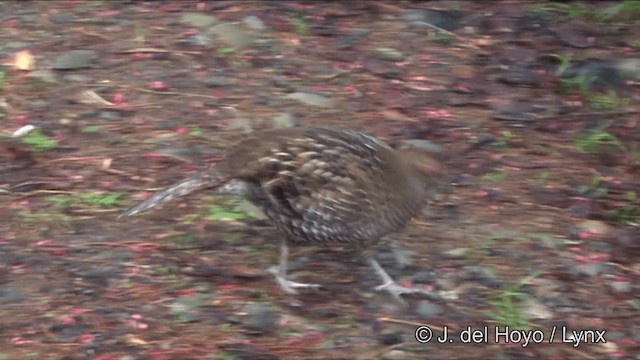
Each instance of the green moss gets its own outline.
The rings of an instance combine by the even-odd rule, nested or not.
[[[35,129],[25,136],[21,138],[21,141],[36,151],[46,151],[54,149],[58,146],[58,142],[50,138],[45,135],[39,130]]]

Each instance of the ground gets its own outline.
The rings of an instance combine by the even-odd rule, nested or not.
[[[453,2],[383,1],[323,2],[301,1],[66,1],[0,2],[0,202],[0,359],[453,359],[460,358],[637,359],[640,351],[639,254],[640,129],[638,122],[640,68],[637,2]],[[369,132],[393,144],[409,139],[430,140],[454,155],[480,139],[492,138],[488,145],[450,160],[451,184],[406,230],[393,235],[377,247],[377,258],[403,285],[432,288],[452,297],[444,302],[409,296],[405,307],[375,290],[376,278],[353,254],[340,248],[295,248],[292,254],[291,278],[323,284],[323,288],[291,296],[281,292],[266,269],[277,262],[280,235],[242,199],[204,194],[187,197],[134,218],[116,219],[121,212],[155,191],[218,161],[227,146],[249,132],[300,125],[342,126]],[[452,342],[416,341],[430,331],[438,338],[446,331]],[[508,340],[495,334],[510,329]]]

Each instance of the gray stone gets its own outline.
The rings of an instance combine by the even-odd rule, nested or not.
[[[96,52],[91,50],[73,50],[75,51],[70,51],[58,56],[53,63],[53,69],[60,70],[71,70],[91,67],[93,63],[98,57]]]
[[[394,349],[382,355],[381,358],[383,360],[400,360],[409,359],[413,357],[407,352],[402,350]]]
[[[552,319],[553,315],[552,311],[546,306],[534,298],[527,298],[520,307],[522,313],[526,318],[531,320],[538,319]]]
[[[277,129],[285,128],[289,128],[295,126],[295,121],[293,115],[290,113],[280,113],[273,118],[273,127]]]
[[[218,19],[213,16],[200,13],[183,13],[180,19],[180,22],[196,27],[201,28],[207,28],[214,25],[218,23]]]
[[[628,293],[631,289],[631,283],[628,281],[611,281],[610,280],[609,285],[616,293]]]
[[[201,308],[210,302],[212,298],[212,296],[208,294],[197,294],[197,295],[182,297],[178,298],[168,306],[171,308],[171,314],[183,322],[195,322],[200,321],[202,314]]]
[[[422,22],[426,20],[426,16],[423,10],[410,10],[405,12],[401,15],[401,17],[405,22],[409,23],[418,22]]]
[[[601,263],[588,263],[584,264],[579,264],[573,267],[572,266],[572,271],[577,277],[590,276],[594,276],[604,272],[606,268],[605,264]]]
[[[443,310],[442,306],[428,301],[420,301],[417,305],[415,310],[416,314],[420,316],[425,318],[429,318],[437,316],[442,314]]]
[[[209,30],[209,33],[216,35],[218,38],[226,44],[236,49],[242,49],[251,46],[254,42],[253,37],[248,34],[240,27],[236,25],[229,23],[222,23],[215,26]]]
[[[243,25],[252,30],[258,31],[262,31],[266,30],[266,26],[260,18],[256,16],[246,16],[242,21]]]
[[[626,80],[636,81],[640,80],[640,59],[634,58],[626,59],[618,61],[615,66],[619,73],[622,78]]]
[[[331,108],[335,105],[333,100],[322,95],[310,93],[300,92],[297,92],[284,96],[284,98],[289,99],[296,100],[308,105],[313,106],[324,108]]]
[[[246,306],[245,311],[247,313],[247,317],[243,322],[244,327],[252,331],[263,333],[273,331],[277,326],[277,322],[279,315],[274,312],[271,307],[265,304],[257,303],[253,303]]]
[[[469,249],[465,247],[458,247],[460,248],[456,248],[448,250],[443,253],[444,256],[453,259],[460,259],[465,257],[468,253]]]
[[[378,57],[384,60],[395,61],[400,61],[404,59],[405,58],[404,54],[397,50],[392,48],[381,47],[376,49],[376,53]]]

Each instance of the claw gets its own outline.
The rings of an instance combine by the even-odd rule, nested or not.
[[[277,283],[284,292],[290,294],[296,294],[299,292],[294,289],[302,288],[319,288],[320,286],[319,284],[305,283],[295,282],[287,279],[280,274],[280,268],[277,266],[273,266],[267,270],[274,275]]]
[[[284,242],[283,242],[281,246],[281,251],[280,262],[279,266],[273,266],[268,269],[268,272],[272,273],[275,277],[276,281],[280,287],[285,293],[291,294],[295,294],[299,293],[294,289],[301,288],[317,288],[321,287],[319,284],[303,283],[291,281],[286,279],[286,275],[288,258],[288,248]]]
[[[422,289],[415,288],[411,288],[400,285],[393,281],[391,281],[376,287],[375,290],[388,292],[390,294],[399,301],[404,304],[405,304],[404,300],[401,297],[401,295],[406,294],[418,294],[423,295],[433,300],[437,300],[442,299],[440,295],[434,292]]]
[[[418,294],[423,295],[433,300],[439,300],[443,298],[440,295],[434,292],[422,289],[405,287],[400,285],[393,280],[379,264],[374,258],[369,258],[368,261],[378,276],[383,280],[384,284],[376,287],[375,290],[388,292],[401,303],[404,305],[406,304],[400,295],[407,294]]]

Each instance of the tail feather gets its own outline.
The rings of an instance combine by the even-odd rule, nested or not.
[[[201,189],[218,186],[221,182],[212,177],[206,173],[201,173],[192,177],[185,179],[178,183],[166,189],[154,194],[153,196],[131,208],[117,217],[120,218],[127,216],[135,215],[156,206],[172,200],[176,198],[184,196]]]

